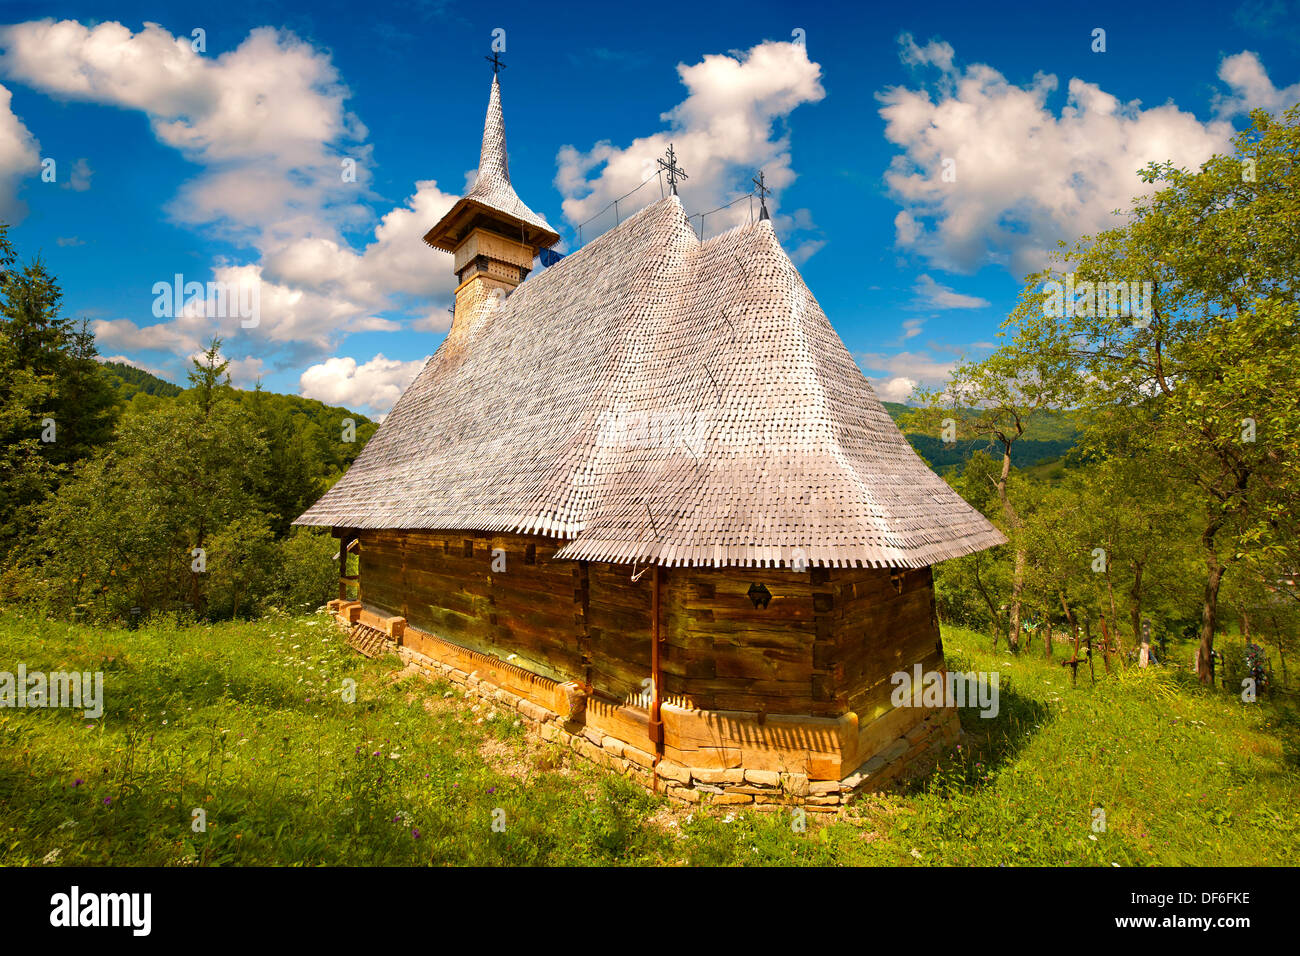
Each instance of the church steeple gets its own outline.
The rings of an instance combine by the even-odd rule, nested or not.
[[[510,180],[498,69],[502,65],[495,61],[477,174],[472,187],[423,238],[433,248],[452,252],[459,284],[456,293],[454,328],[469,319],[479,304],[496,290],[507,293],[525,279],[539,250],[550,247],[560,238],[544,219],[528,208],[516,195]]]

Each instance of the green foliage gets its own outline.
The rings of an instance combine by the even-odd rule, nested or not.
[[[1297,636],[1264,587],[1300,567],[1300,405],[1293,397],[1300,360],[1300,238],[1294,225],[1300,212],[1300,105],[1277,119],[1258,111],[1229,154],[1214,157],[1195,172],[1155,163],[1142,174],[1156,191],[1138,199],[1122,225],[1061,248],[1051,268],[1028,278],[995,352],[982,362],[960,364],[946,390],[921,395],[927,406],[902,415],[904,425],[933,437],[942,418],[954,419],[958,435],[991,436],[1002,449],[1002,475],[990,477],[1002,505],[999,523],[1010,538],[1010,582],[992,603],[978,592],[970,561],[938,574],[941,605],[956,620],[985,625],[972,608],[1007,601],[1014,633],[1017,610],[1070,627],[1106,615],[1112,633],[1138,641],[1141,618],[1151,616],[1162,634],[1199,627],[1198,671],[1208,683],[1222,586],[1235,593],[1248,584],[1241,611],[1254,617],[1280,657]],[[1050,467],[1025,469],[1031,459],[1014,454],[1045,414],[1078,425],[1078,449]],[[1061,288],[1108,290],[1116,283],[1147,283],[1149,309],[1110,310],[1087,298],[1066,310]],[[948,464],[942,450],[922,445],[932,462]]]
[[[916,451],[921,454],[933,469],[941,474],[965,464],[975,453],[985,453],[995,450],[1001,452],[996,443],[988,439],[970,439],[947,443],[936,435],[908,432],[905,437]],[[1072,438],[1050,440],[1024,439],[1013,444],[1010,454],[1012,465],[1017,468],[1025,469],[1066,456],[1076,445]]]
[[[337,595],[338,574],[337,557],[339,543],[326,530],[298,528],[278,542],[279,560],[274,586],[262,599],[263,605],[295,613],[310,612]]]
[[[110,440],[117,409],[116,399],[97,366],[93,338],[83,322],[80,326],[61,314],[62,291],[40,258],[16,269],[17,254],[9,240],[7,226],[0,224],[0,561],[4,560],[35,529],[41,504],[67,473]]]
[[[933,469],[942,474],[961,467],[977,452],[998,450],[997,440],[991,434],[978,438],[961,437],[951,442],[943,440],[934,419],[918,412],[918,408],[895,402],[882,402],[885,408],[913,447]],[[1011,449],[1012,466],[1023,469],[1066,457],[1075,447],[1078,439],[1080,422],[1075,412],[1041,408],[1025,422],[1025,434]],[[968,436],[975,433],[973,422],[979,416],[976,409],[958,408],[950,411],[945,408],[945,416],[951,414],[958,423],[957,436]]]
[[[217,338],[194,364],[186,389],[119,362],[98,363],[92,334],[61,315],[59,284],[39,259],[19,268],[4,225],[0,223],[0,601],[24,604],[50,613],[87,615],[99,620],[133,620],[161,610],[214,618],[255,614],[272,607],[312,610],[333,595],[337,576],[333,540],[317,532],[291,533],[290,523],[338,479],[378,426],[362,416],[304,398],[233,389]]]
[[[247,401],[230,386],[216,339],[191,372],[191,387],[172,399],[130,404],[120,423],[115,440],[68,479],[45,505],[40,533],[24,551],[24,581],[40,580],[41,605],[56,612],[76,610],[98,620],[124,620],[166,609],[215,619],[260,613],[272,607],[312,610],[333,596],[337,574],[334,539],[318,532],[289,534],[288,524],[324,488],[305,460],[311,449],[266,396],[256,393]],[[32,598],[31,590],[9,596]]]
[[[1070,445],[1077,439],[1081,425],[1078,414],[1072,411],[1044,408],[1026,423],[1024,440],[1031,442],[1053,443],[1058,442]],[[916,433],[909,430],[915,422],[914,416],[918,407],[887,401],[882,403],[891,417],[908,436]],[[956,408],[958,422],[968,422],[978,417],[978,410],[971,408]],[[958,428],[959,433],[968,433],[969,429]]]

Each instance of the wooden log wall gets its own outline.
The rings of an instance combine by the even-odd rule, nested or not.
[[[587,566],[588,598],[587,620],[590,664],[589,681],[595,692],[621,703],[640,703],[648,707],[645,681],[649,680],[651,665],[651,642],[652,568],[633,583],[629,566],[589,562]],[[663,573],[661,588],[666,585],[670,573]]]
[[[705,709],[752,711],[762,713],[837,716],[833,695],[820,695],[813,653],[816,634],[810,572],[794,572],[786,569],[673,567],[666,570],[664,684],[667,699]],[[765,587],[772,596],[766,607],[754,605],[747,592],[755,584]]]
[[[856,712],[863,727],[891,709],[890,698],[895,686],[890,677],[898,671],[910,671],[918,661],[924,671],[943,669],[943,655],[934,597],[932,571],[928,568],[903,571],[883,569],[831,569],[817,588],[819,607],[819,655],[832,665],[833,687],[837,699],[843,700],[845,708]]]
[[[661,570],[663,699],[688,708],[836,717],[852,709],[864,724],[889,710],[890,675],[919,661],[927,671],[943,666],[929,569],[897,574],[881,569],[725,569],[673,567]],[[633,582],[629,566],[553,560],[558,542],[534,536],[429,532],[361,531],[362,602],[379,614],[405,617],[408,625],[477,651],[489,653],[557,681],[576,681],[619,705],[649,703],[644,691],[650,674],[652,572]],[[752,584],[765,586],[772,595],[767,607],[755,607],[747,594]],[[506,571],[492,572],[493,550],[505,551]]]
[[[380,613],[405,617],[409,625],[475,650],[505,658],[515,655],[511,662],[558,681],[585,680],[582,575],[586,572],[578,563],[552,561],[557,543],[532,537],[407,531],[362,531],[361,536],[361,573],[364,605]],[[494,551],[504,552],[505,571],[492,571]]]

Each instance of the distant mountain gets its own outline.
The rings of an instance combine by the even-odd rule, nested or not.
[[[128,400],[140,393],[164,397],[174,397],[184,391],[181,387],[139,368],[115,361],[105,361],[100,363],[110,382],[124,400]]]
[[[1036,414],[1025,434],[1012,448],[1012,464],[1019,468],[1030,468],[1063,459],[1075,445],[1079,430],[1074,416],[1071,412],[1044,411]],[[904,431],[905,436],[916,451],[924,457],[935,470],[942,471],[963,465],[975,450],[994,450],[995,443],[988,440],[972,440],[944,443],[939,436]],[[896,424],[910,406],[894,402],[882,402]],[[1000,448],[995,453],[1000,457]]]

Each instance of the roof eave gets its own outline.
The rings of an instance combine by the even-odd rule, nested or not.
[[[547,248],[561,240],[558,233],[521,219],[503,210],[468,197],[463,197],[423,236],[424,241],[433,248],[453,253],[462,239],[461,232],[475,211],[485,212],[511,226],[520,228],[526,242],[539,248]]]

